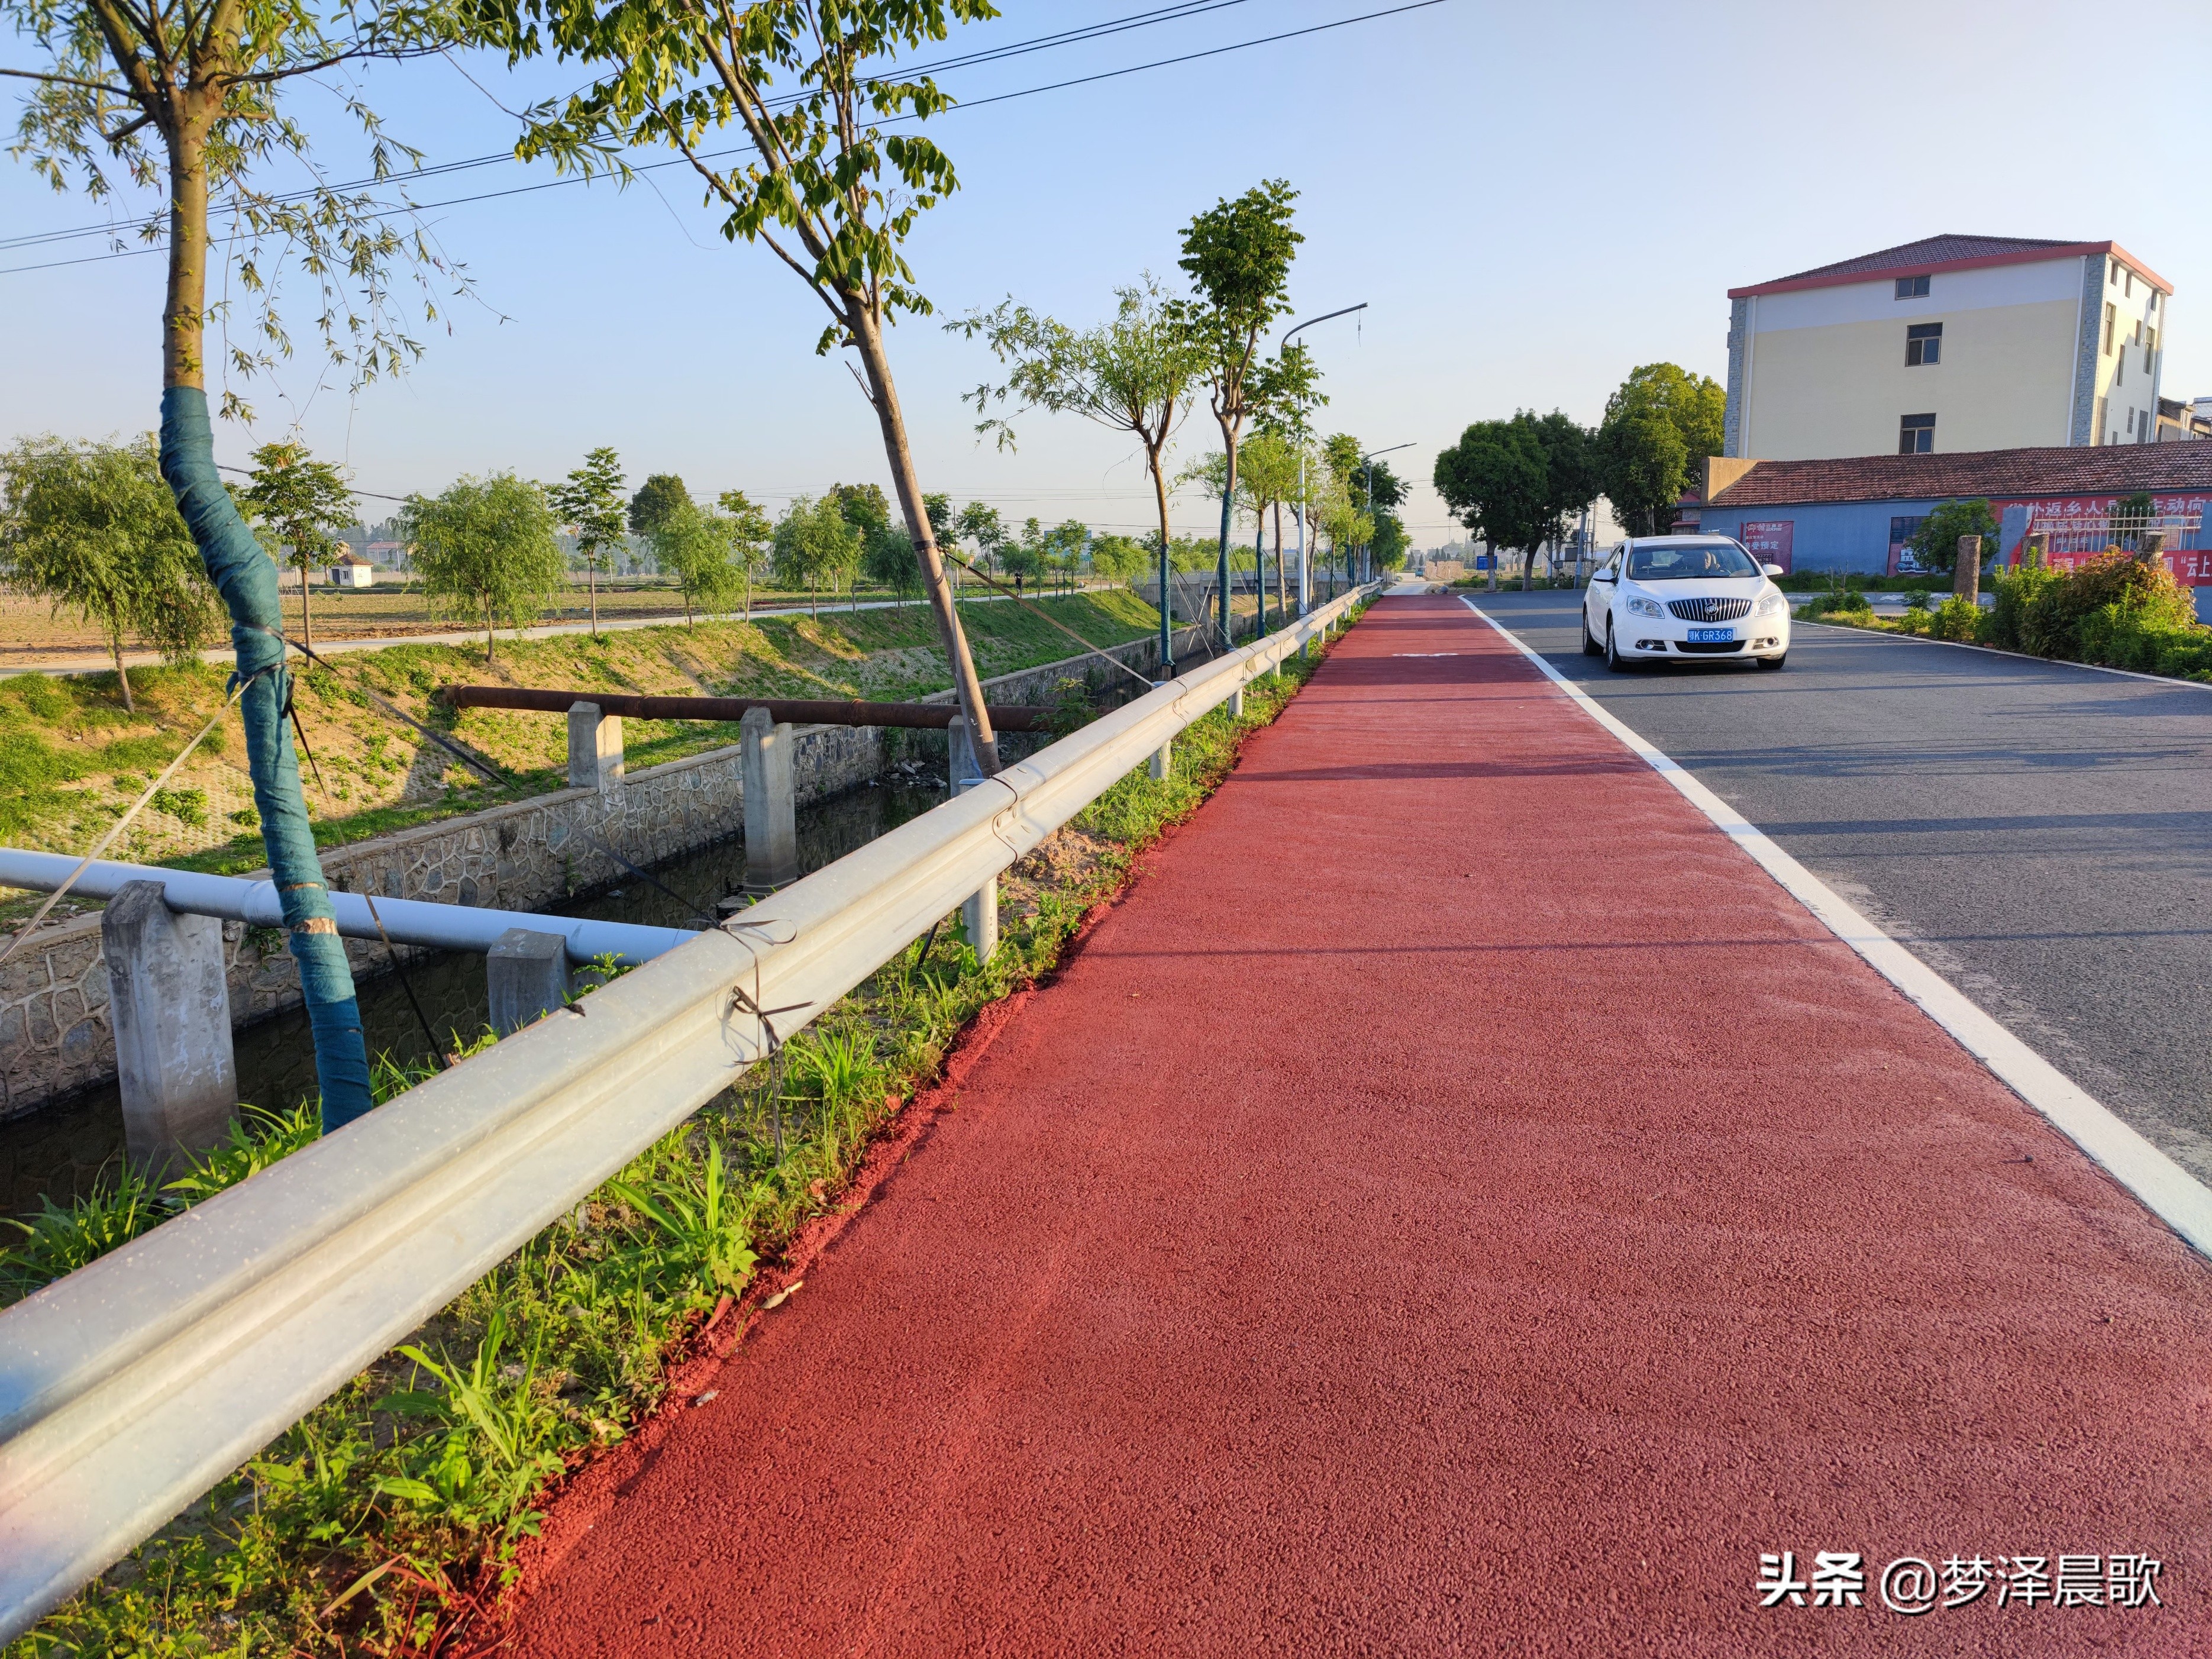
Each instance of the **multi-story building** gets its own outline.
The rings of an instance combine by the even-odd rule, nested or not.
[[[2156,441],[2159,376],[2172,286],[2112,241],[2069,242],[1943,234],[1729,292],[1732,302],[1724,453],[1784,460]]]

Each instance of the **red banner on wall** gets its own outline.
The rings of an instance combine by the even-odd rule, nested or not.
[[[1740,523],[1738,538],[1747,551],[1759,562],[1778,564],[1786,574],[1792,569],[1792,553],[1794,536],[1794,520],[1746,521]]]
[[[2107,522],[2123,496],[2119,495],[2025,500],[1990,500],[1990,509],[2002,523],[2009,509],[2025,509],[2026,523],[2021,542],[2013,545],[2008,562],[2018,564],[2026,533],[2048,532],[2060,544],[2051,550],[2047,561],[2052,568],[2066,569],[2099,556],[2104,549],[2081,544],[2096,540],[2094,535],[2084,535]],[[2169,547],[2164,558],[2179,581],[2187,586],[2212,586],[2212,550]],[[2154,514],[2158,519],[2193,520],[2201,525],[2212,502],[2212,495],[2193,494],[2152,495]]]

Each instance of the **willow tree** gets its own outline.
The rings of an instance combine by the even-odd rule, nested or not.
[[[991,416],[992,404],[1078,415],[1139,441],[1154,487],[1158,520],[1161,672],[1172,675],[1169,483],[1164,471],[1170,444],[1193,404],[1207,357],[1149,273],[1137,283],[1118,289],[1115,317],[1104,324],[1079,331],[1008,300],[989,312],[976,312],[951,326],[971,337],[981,336],[1008,370],[1003,384],[981,386],[967,396],[984,418],[976,428],[981,434],[995,434],[1000,449],[1016,445],[1010,415]]]
[[[988,0],[482,0],[482,14],[515,59],[549,52],[605,69],[592,88],[538,107],[517,151],[525,160],[550,155],[564,167],[628,173],[621,147],[660,143],[683,155],[723,210],[726,238],[763,243],[808,287],[830,315],[817,350],[853,349],[860,387],[877,418],[900,509],[909,528],[980,767],[988,776],[1000,769],[994,737],[930,520],[886,351],[886,331],[900,315],[927,316],[933,309],[901,251],[920,215],[958,186],[951,161],[919,133],[884,136],[872,119],[926,120],[951,103],[930,78],[894,74],[891,58],[947,35],[949,25],[997,16]],[[751,143],[733,166],[718,167],[706,152],[714,135],[735,125]]]
[[[464,36],[447,0],[361,0],[320,14],[296,0],[0,0],[0,9],[41,54],[39,67],[0,70],[32,84],[12,149],[58,189],[109,199],[119,187],[161,190],[167,204],[138,228],[146,240],[167,240],[167,281],[161,307],[161,471],[232,620],[246,748],[266,848],[313,1034],[326,1130],[369,1109],[368,1073],[352,981],[317,856],[283,713],[290,697],[276,573],[216,473],[206,387],[210,207],[221,204],[240,252],[231,283],[251,307],[239,335],[223,322],[225,361],[240,379],[274,368],[293,348],[272,299],[289,265],[313,288],[325,367],[360,383],[399,368],[421,350],[400,318],[394,273],[415,272],[429,321],[428,276],[445,267],[407,210],[379,192],[398,159],[411,166],[420,157],[392,140],[339,70],[372,60],[403,59],[441,50]],[[257,181],[270,162],[310,162],[309,136],[283,100],[292,82],[318,77],[364,134],[374,183],[367,189],[326,185],[308,164],[309,188],[275,193]],[[251,414],[226,390],[224,414]]]

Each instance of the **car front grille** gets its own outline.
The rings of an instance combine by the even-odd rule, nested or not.
[[[1701,597],[1668,602],[1668,610],[1677,618],[1692,622],[1721,622],[1739,619],[1749,614],[1753,602],[1748,599],[1722,597]]]
[[[1735,653],[1744,649],[1745,641],[1707,642],[1675,641],[1674,649],[1682,653],[1704,654]]]

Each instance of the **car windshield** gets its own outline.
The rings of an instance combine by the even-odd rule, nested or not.
[[[1761,574],[1759,568],[1743,550],[1731,543],[1706,544],[1633,546],[1629,559],[1629,575],[1640,581],[1700,579],[1754,577]]]

